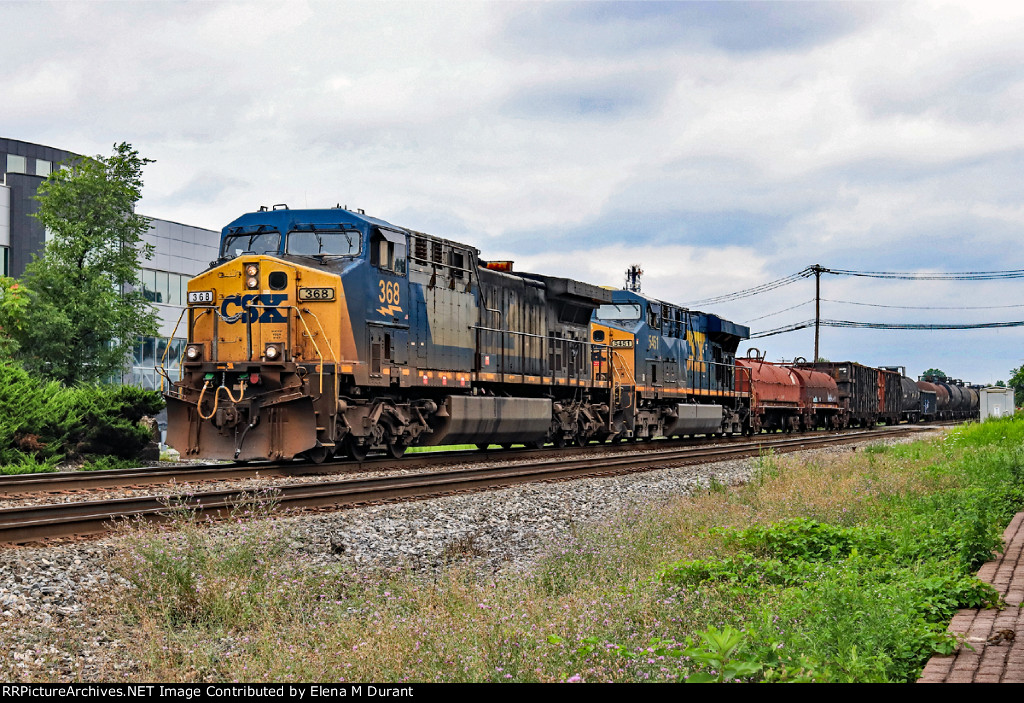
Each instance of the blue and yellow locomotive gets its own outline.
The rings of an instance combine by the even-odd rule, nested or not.
[[[749,329],[714,316],[650,298],[630,290],[614,290],[611,304],[600,305],[595,311],[591,331],[592,341],[607,348],[599,354],[603,363],[598,378],[612,378],[617,388],[613,425],[618,437],[640,438],[742,431],[748,410],[747,394],[735,390],[735,355],[739,342],[749,336]]]
[[[732,389],[735,348],[748,330],[718,318],[621,291],[614,291],[574,280],[513,271],[510,262],[483,262],[475,247],[399,227],[348,209],[292,210],[280,206],[244,215],[223,229],[219,259],[189,283],[186,309],[178,326],[185,325],[188,339],[179,377],[168,385],[168,442],[184,455],[223,459],[287,459],[301,454],[317,462],[342,452],[358,459],[373,449],[399,457],[409,445],[584,443],[593,440],[738,431],[744,419],[743,397]]]

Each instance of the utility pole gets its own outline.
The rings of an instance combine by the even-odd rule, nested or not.
[[[809,268],[814,273],[816,281],[815,310],[815,329],[814,350],[813,363],[817,363],[819,358],[820,314],[820,277],[823,272],[827,273],[829,270],[817,264]]]

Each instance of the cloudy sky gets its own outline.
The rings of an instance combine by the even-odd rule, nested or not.
[[[143,213],[213,229],[262,204],[359,207],[388,221],[474,244],[486,259],[512,258],[518,268],[620,286],[627,264],[642,265],[644,293],[683,304],[776,280],[816,263],[836,269],[884,271],[976,271],[1024,269],[1024,6],[1008,2],[512,3],[0,2],[0,135],[90,154],[109,154],[114,141],[127,141],[157,162],[147,167]],[[911,281],[823,276],[822,318],[869,322],[952,323],[1024,320],[1024,281]],[[932,366],[975,383],[1005,379],[1024,359],[1024,329],[908,332],[824,329],[822,356],[905,366],[913,376]],[[813,278],[760,295],[704,308],[759,331],[813,318]],[[755,340],[771,359],[813,355],[813,329]]]

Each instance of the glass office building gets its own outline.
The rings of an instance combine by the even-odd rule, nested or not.
[[[176,368],[184,343],[183,327],[174,335],[174,329],[184,307],[185,281],[206,269],[216,257],[220,232],[152,218],[150,230],[144,237],[145,242],[154,246],[154,257],[141,263],[141,279],[146,296],[158,310],[161,336],[138,339],[132,359],[128,360],[122,382],[158,390],[160,382],[155,370],[156,362],[166,356],[168,368]],[[37,211],[36,192],[40,184],[60,162],[77,156],[70,151],[0,137],[0,274],[20,277],[33,256],[42,252],[47,238],[45,229],[32,215]]]

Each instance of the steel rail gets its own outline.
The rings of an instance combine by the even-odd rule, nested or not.
[[[425,468],[463,462],[476,463],[543,458],[567,458],[575,455],[608,452],[662,451],[667,448],[703,446],[710,442],[721,443],[739,443],[763,440],[781,435],[765,435],[761,438],[744,437],[694,438],[675,440],[664,439],[641,443],[615,444],[593,444],[582,447],[503,450],[455,450],[407,455],[399,461],[385,456],[372,456],[360,462],[345,459],[316,464],[302,461],[187,465],[171,467],[145,467],[96,471],[84,471],[7,475],[0,476],[0,497],[10,498],[35,493],[55,493],[110,488],[253,478],[277,478],[362,472],[380,470]],[[894,426],[887,431],[893,431],[903,426]]]
[[[814,447],[926,431],[918,426],[836,435],[810,435],[773,441],[759,441],[738,446],[724,446],[613,457],[550,460],[505,466],[412,474],[398,476],[276,486],[269,501],[276,508],[349,507],[355,505],[424,498],[459,492],[475,491],[527,482],[554,481],[591,476],[624,473],[758,455],[765,449],[786,453]],[[53,538],[94,534],[108,531],[117,520],[139,518],[154,521],[165,521],[173,518],[175,511],[186,511],[223,518],[242,508],[267,500],[265,490],[220,490],[172,497],[151,496],[18,507],[0,510],[0,543],[16,544]]]

